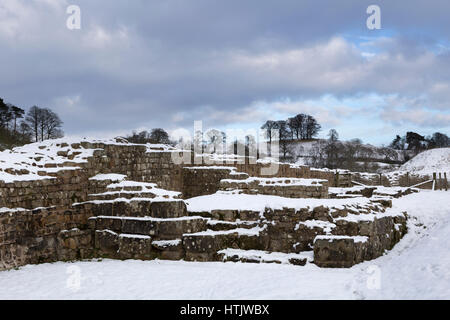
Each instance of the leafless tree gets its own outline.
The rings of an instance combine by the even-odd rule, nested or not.
[[[33,106],[27,113],[25,119],[26,123],[30,129],[32,134],[36,141],[42,141],[45,139],[49,139],[61,137],[63,136],[62,127],[63,123],[57,114],[47,108],[40,108],[37,106]]]

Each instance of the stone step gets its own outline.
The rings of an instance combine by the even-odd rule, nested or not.
[[[98,256],[119,259],[129,259],[152,260],[154,259],[177,260],[183,259],[184,255],[184,251],[181,239],[169,240],[153,240],[152,236],[118,233],[108,229],[103,230],[95,230],[95,242],[94,246]]]
[[[183,259],[185,254],[182,241],[181,239],[174,239],[170,240],[156,240],[152,242],[152,249],[158,253],[160,259],[169,260],[179,260]]]
[[[231,222],[227,221],[210,219],[209,221],[208,219],[207,225],[208,229],[215,231],[224,231],[236,229],[240,228],[249,229],[250,229],[259,225],[259,221],[246,221],[236,220],[235,222]]]
[[[97,216],[89,219],[89,225],[92,230],[109,230],[117,233],[121,233],[135,235],[151,236],[153,239],[162,240],[167,240],[179,238],[186,233],[195,233],[207,230],[206,229],[207,219],[200,217],[192,217],[170,218],[165,219],[148,217],[128,217],[106,216]]]
[[[340,220],[335,222],[337,226],[332,235],[318,235],[314,240],[314,263],[320,267],[350,267],[363,261],[375,259],[383,254],[387,248],[389,251],[403,237],[407,230],[406,223],[406,216],[388,216],[376,218],[372,221],[350,221]]]
[[[193,216],[200,216],[213,219],[213,220],[217,220],[229,222],[235,222],[240,220],[245,221],[251,221],[256,222],[261,220],[260,211],[242,210],[213,210],[211,211],[188,212],[188,215]]]
[[[184,247],[186,254],[185,259],[189,261],[221,261],[221,260],[217,252],[227,248],[233,248],[247,250],[262,250],[267,246],[266,242],[266,238],[261,236],[262,233],[266,227],[253,227],[255,228],[247,229],[241,228],[225,231],[217,231],[209,230],[202,232],[188,234],[184,234],[182,238]]]
[[[231,261],[232,262],[259,263],[265,263],[288,264],[304,266],[307,263],[313,262],[313,251],[307,251],[299,253],[292,253],[272,252],[257,250],[249,250],[233,249],[227,248],[229,249],[220,250],[218,253],[220,259],[225,262]]]
[[[80,207],[85,211],[90,213],[93,216],[103,216],[142,217],[165,218],[178,218],[188,216],[185,203],[182,199],[170,200],[158,200],[142,198],[143,199],[135,199],[97,200],[85,202],[74,205],[75,208]]]
[[[106,200],[127,199],[141,198],[152,199],[156,197],[155,193],[149,192],[127,191],[115,191],[113,192],[109,192],[94,194],[89,194],[88,197],[89,200]]]
[[[245,180],[225,179],[220,181],[220,190],[225,191],[232,191],[237,190],[241,193],[248,194],[258,194],[273,195],[291,198],[328,198],[328,181],[320,179],[285,178],[261,178],[251,177]]]

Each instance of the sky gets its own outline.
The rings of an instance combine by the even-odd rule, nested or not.
[[[375,145],[387,144],[398,134],[414,131],[427,135],[437,131],[450,134],[450,25],[448,21],[450,1],[436,0],[339,0],[122,0],[106,1],[86,0],[0,0],[0,98],[26,109],[34,105],[51,108],[64,120],[64,131],[70,135],[109,137],[126,134],[132,131],[161,127],[174,134],[193,131],[194,121],[203,121],[203,128],[234,129],[258,129],[267,120],[283,120],[300,112],[315,116],[323,128],[318,137],[325,137],[331,128],[335,128],[343,139],[359,138]],[[379,5],[381,12],[381,29],[369,30],[366,25],[368,5]],[[71,5],[78,5],[81,11],[81,29],[68,30],[66,23],[70,16],[66,9]]]

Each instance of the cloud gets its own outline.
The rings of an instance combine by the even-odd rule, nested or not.
[[[0,0],[0,56],[2,97],[27,108],[35,104],[56,109],[65,123],[65,130],[71,134],[95,131],[109,133],[139,128],[164,127],[168,129],[191,127],[194,120],[203,120],[207,126],[225,127],[258,124],[267,119],[303,112],[313,114],[326,126],[336,126],[355,121],[372,123],[374,117],[389,122],[388,113],[394,114],[392,120],[405,126],[412,124],[430,128],[437,123],[445,126],[450,98],[450,56],[448,43],[450,36],[445,12],[450,11],[450,4],[439,2],[425,4],[417,0],[402,2],[408,9],[391,1],[381,1],[383,32],[370,32],[365,27],[366,9],[370,1],[342,1],[338,7],[333,1],[325,1],[320,5],[294,0],[286,0],[275,3],[258,1],[162,0],[133,2],[118,0],[107,4],[85,0],[72,1],[81,7],[82,30],[68,30],[65,25],[67,1],[45,0]],[[420,122],[419,110],[427,120]]]
[[[393,110],[388,108],[381,113],[382,119],[388,123],[402,126],[413,125],[421,127],[440,128],[450,128],[450,113],[436,113],[424,108],[411,109],[405,110]]]

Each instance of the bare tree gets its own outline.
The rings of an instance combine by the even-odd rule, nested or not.
[[[44,131],[44,132],[46,139],[50,139],[59,138],[63,136],[63,133],[61,129],[63,123],[57,114],[51,110],[47,108],[45,108],[42,112],[43,114],[42,119],[43,117]]]
[[[42,141],[45,139],[49,139],[61,137],[63,136],[62,127],[63,123],[57,114],[47,108],[40,108],[34,105],[27,113],[25,120],[32,133],[36,141]]]
[[[216,153],[219,148],[223,153],[225,150],[226,134],[223,132],[216,129],[211,129],[206,132],[206,141],[208,146],[212,147],[212,153]]]
[[[328,134],[329,140],[330,141],[334,142],[339,140],[339,136],[338,132],[334,129],[330,129]]]
[[[277,121],[269,120],[267,120],[263,126],[260,128],[267,130],[266,135],[267,139],[269,139],[269,144],[271,144],[273,137],[274,139],[277,135],[277,132],[274,130],[278,128],[278,124]]]
[[[279,131],[279,138],[280,152],[281,150],[283,160],[287,160],[288,156],[292,156],[292,146],[288,140],[292,136],[290,127],[287,122],[288,121],[277,121],[277,125],[276,127]]]
[[[25,119],[30,129],[32,134],[34,137],[36,142],[39,141],[39,131],[41,119],[41,110],[38,106],[34,106],[30,108],[30,109],[27,113]]]

